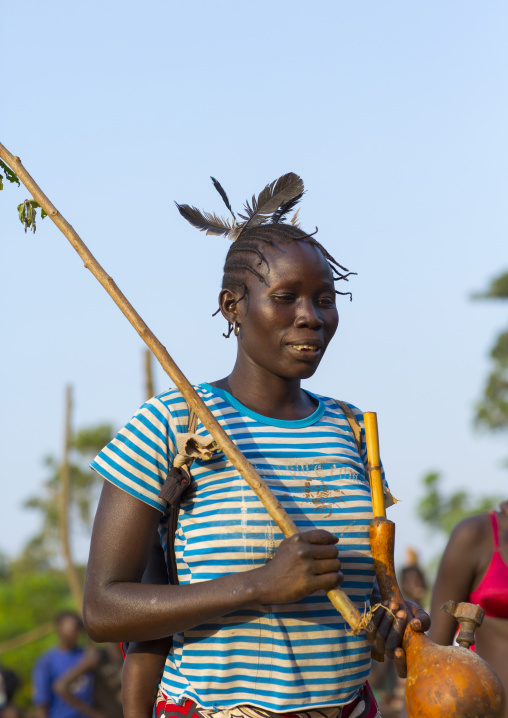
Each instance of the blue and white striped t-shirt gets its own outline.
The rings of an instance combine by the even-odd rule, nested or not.
[[[174,636],[161,684],[162,691],[177,704],[189,698],[205,708],[218,710],[246,704],[281,712],[344,704],[353,700],[370,672],[370,647],[363,635],[353,636],[322,590],[294,604],[261,605],[232,613]],[[368,531],[372,514],[369,484],[365,477],[365,437],[362,429],[362,458],[358,453],[354,437],[343,412],[333,399],[314,395],[319,405],[311,416],[297,421],[280,421],[252,412],[223,390],[203,384],[195,388],[207,406],[275,494],[301,531],[320,527],[339,536],[339,554],[345,579],[341,587],[362,612],[369,603],[374,577]],[[194,583],[262,566],[274,553],[284,537],[262,506],[261,502],[221,452],[206,461],[197,460],[192,466],[193,486],[181,505],[175,545],[180,584]],[[176,433],[187,431],[188,408],[179,391],[170,390],[149,400],[94,460],[91,467],[109,481],[164,513],[165,505],[158,495],[176,453]],[[208,434],[199,421],[197,434]],[[352,406],[361,424],[363,415]]]

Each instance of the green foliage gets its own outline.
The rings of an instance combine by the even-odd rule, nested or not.
[[[54,457],[48,456],[44,462],[48,475],[38,494],[31,497],[25,502],[25,507],[38,512],[41,518],[40,531],[29,540],[20,556],[10,562],[0,554],[0,643],[20,636],[49,622],[62,610],[76,610],[65,572],[57,569],[61,551],[58,534],[59,518],[59,464]],[[88,468],[89,460],[111,439],[112,431],[108,425],[102,424],[79,431],[72,437],[69,460],[70,480],[70,521],[73,528],[79,525],[89,527],[102,479]],[[10,650],[2,655],[2,663],[19,674],[24,683],[16,698],[17,704],[27,707],[31,704],[31,671],[36,660],[45,651],[56,644],[56,633],[51,634],[20,647]],[[84,567],[79,569],[84,576]]]
[[[475,420],[477,426],[491,430],[508,430],[508,330],[500,334],[490,354],[492,361],[492,369],[486,383],[481,401],[477,404]]]
[[[475,422],[478,427],[493,431],[508,430],[508,331],[504,331],[498,337],[490,353],[492,364],[492,369],[487,379],[482,398],[478,403],[475,410]],[[490,285],[484,293],[474,295],[474,299],[508,299],[508,271],[491,280]]]
[[[80,430],[71,439],[71,448],[69,460],[70,491],[69,504],[70,524],[73,528],[79,525],[87,529],[91,528],[92,517],[102,480],[98,473],[89,470],[90,459],[112,439],[112,428],[108,425],[102,424],[97,426]],[[49,475],[42,485],[42,492],[30,497],[24,503],[24,507],[38,512],[42,520],[40,530],[26,545],[22,554],[17,560],[17,566],[27,565],[42,570],[58,565],[60,550],[58,529],[59,525],[59,505],[58,498],[60,487],[60,466],[54,457],[48,456],[44,462]]]
[[[473,299],[508,299],[508,272],[505,272],[492,280],[489,286],[485,292],[477,293],[473,294]]]
[[[26,200],[18,206],[19,219],[24,226],[25,234],[30,228],[34,234],[36,230],[36,220],[37,214],[35,210],[41,206],[34,200]],[[41,207],[41,218],[43,219],[48,215]]]
[[[57,613],[63,610],[75,610],[65,576],[57,572],[43,573],[23,573],[11,572],[10,578],[0,579],[0,643],[17,637],[52,620]],[[2,665],[15,671],[22,680],[23,684],[15,699],[16,704],[26,707],[31,705],[31,671],[35,662],[42,653],[56,644],[56,632],[52,633],[33,642],[2,654]]]
[[[16,174],[14,173],[6,163],[0,160],[0,168],[4,173],[7,180],[12,183],[16,183],[20,187],[20,181]],[[3,176],[0,172],[0,190],[3,190],[4,186],[3,185]]]
[[[417,505],[417,513],[420,519],[429,526],[449,536],[455,526],[462,520],[472,515],[487,512],[502,500],[500,496],[488,496],[473,498],[461,489],[449,495],[444,494],[441,488],[442,478],[438,472],[431,472],[423,477],[424,494]]]
[[[41,208],[41,219],[45,218],[47,214],[35,200],[26,200],[17,206],[19,218],[24,227],[25,233],[30,228],[34,234],[36,230],[37,209]],[[20,186],[20,180],[14,171],[4,162],[0,159],[0,170],[5,174],[5,179]],[[3,181],[4,177],[0,172],[0,190],[4,189]]]

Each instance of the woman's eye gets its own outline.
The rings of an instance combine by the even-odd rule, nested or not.
[[[335,305],[335,298],[329,297],[324,297],[320,298],[319,302],[321,306],[331,306]]]
[[[279,295],[274,295],[274,299],[277,301],[282,302],[290,302],[294,300],[294,295],[290,294],[277,294]]]

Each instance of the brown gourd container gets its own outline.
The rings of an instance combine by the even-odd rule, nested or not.
[[[499,678],[490,665],[473,652],[462,647],[442,646],[433,643],[425,634],[416,632],[407,626],[404,634],[402,646],[406,653],[407,677],[405,698],[407,711],[410,718],[503,718],[505,710],[505,699],[504,690]],[[376,413],[370,412],[364,414],[374,515],[370,528],[370,541],[376,575],[384,603],[392,601],[403,606],[404,600],[397,583],[394,567],[394,551],[395,525],[385,517],[379,453],[379,446]],[[461,603],[463,616],[476,615],[477,607]]]

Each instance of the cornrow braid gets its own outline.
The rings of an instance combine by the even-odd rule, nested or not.
[[[310,234],[291,224],[275,223],[267,223],[254,228],[246,228],[239,237],[230,247],[225,260],[222,284],[222,289],[242,289],[242,294],[231,306],[238,304],[247,295],[246,274],[251,273],[261,282],[268,284],[260,270],[263,263],[265,263],[269,273],[269,264],[262,250],[263,245],[276,246],[277,240],[285,242],[304,242],[315,246],[324,256],[332,271],[333,281],[348,280],[348,277],[356,273],[350,271],[338,263],[318,241]],[[342,292],[335,289],[336,294],[352,296],[351,292]],[[231,335],[232,327],[228,322],[228,333],[223,335],[227,338]]]

